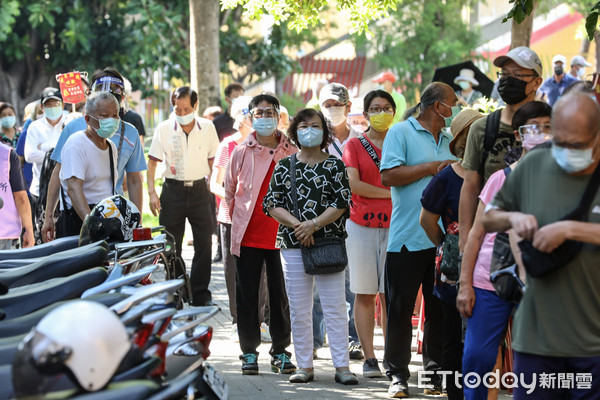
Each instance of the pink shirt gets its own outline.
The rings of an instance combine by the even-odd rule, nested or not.
[[[480,249],[473,273],[473,287],[486,290],[496,291],[490,281],[490,269],[493,249],[496,233],[487,233]],[[490,176],[479,197],[482,202],[486,205],[493,199],[495,195],[501,188],[506,178],[504,170],[499,170]]]
[[[221,168],[227,169],[229,162],[231,154],[237,145],[236,141],[232,139],[232,136],[228,136],[219,144],[216,156],[215,155],[214,166]],[[218,212],[217,219],[218,222],[231,224],[231,219],[229,213],[229,209],[226,202],[217,197]]]
[[[3,143],[0,143],[0,197],[3,201],[3,206],[0,210],[0,240],[7,239],[14,239],[19,238],[22,229],[21,222],[15,202],[10,182],[10,156],[11,148],[7,145]]]

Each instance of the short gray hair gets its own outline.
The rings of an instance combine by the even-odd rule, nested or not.
[[[113,103],[119,110],[119,104],[118,102],[112,93],[105,91],[98,92],[93,92],[87,99],[85,107],[85,114],[91,115],[95,114],[99,104],[104,101],[109,101]]]

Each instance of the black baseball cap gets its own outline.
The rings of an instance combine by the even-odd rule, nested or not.
[[[41,103],[44,104],[47,100],[54,99],[58,100],[62,102],[62,98],[59,88],[48,87],[44,89],[43,89],[41,97]]]

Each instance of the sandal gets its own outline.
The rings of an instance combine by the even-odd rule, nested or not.
[[[307,371],[303,369],[298,369],[295,373],[290,376],[289,381],[291,383],[307,383],[314,380],[314,369],[310,371]]]
[[[358,380],[355,374],[353,373],[349,370],[345,370],[340,372],[336,371],[335,376],[335,381],[342,384],[347,385],[354,385],[358,384]]]

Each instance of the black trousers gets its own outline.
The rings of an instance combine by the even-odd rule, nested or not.
[[[455,378],[458,373],[462,373],[462,358],[463,354],[462,331],[462,318],[456,307],[456,302],[440,301],[443,314],[443,323],[444,329],[442,337],[443,344],[442,365],[442,370],[447,371],[454,371],[455,374],[447,376],[446,387],[449,400],[463,400],[462,378],[459,379],[460,389],[456,384]]]
[[[263,264],[265,263],[270,311],[270,331],[272,339],[270,354],[279,354],[285,352],[289,355],[285,350],[291,344],[291,329],[288,299],[285,287],[279,250],[268,250],[249,247],[241,247],[240,256],[236,258],[236,298],[238,333],[240,341],[240,346],[243,354],[253,353],[257,354],[257,347],[261,344],[259,310],[259,289]]]
[[[175,238],[177,255],[181,256],[183,239],[185,228],[185,220],[188,219],[192,229],[194,245],[194,256],[192,262],[190,281],[191,281],[193,304],[198,306],[212,301],[211,293],[208,288],[211,276],[211,239],[213,228],[210,213],[210,196],[206,183],[203,178],[192,186],[184,186],[182,181],[165,180],[160,198],[161,206],[159,221]]]
[[[442,359],[443,318],[440,300],[433,295],[435,252],[435,248],[411,252],[404,245],[400,252],[388,252],[385,270],[385,293],[388,317],[384,358],[384,362],[388,369],[387,376],[400,375],[408,379],[410,375],[408,366],[411,358],[412,325],[411,320],[419,287],[422,285],[422,293],[425,304],[425,317],[423,347],[423,365],[425,370],[433,371],[440,370]]]

